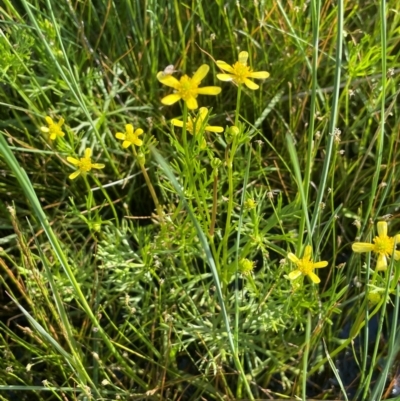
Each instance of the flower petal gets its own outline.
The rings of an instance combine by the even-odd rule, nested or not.
[[[202,121],[206,119],[208,113],[208,109],[206,107],[202,107],[199,109],[198,118],[202,120]]]
[[[242,64],[245,65],[247,65],[248,56],[248,52],[244,51],[243,51],[239,53],[238,61]]]
[[[244,82],[247,87],[252,90],[257,90],[259,87],[259,85],[258,85],[252,81],[248,79],[247,80],[246,78]]]
[[[137,146],[141,146],[143,143],[143,141],[141,139],[137,138],[136,138],[133,143],[133,144]]]
[[[394,251],[394,258],[395,260],[399,260],[400,258],[400,251]]]
[[[230,72],[234,72],[234,68],[230,65],[223,61],[219,60],[217,61],[216,62],[217,66],[224,71]],[[217,76],[218,77],[219,73]],[[222,73],[221,75],[223,75]]]
[[[219,126],[206,126],[205,129],[205,131],[213,132],[218,133],[220,133],[224,131],[224,128]]]
[[[122,145],[124,149],[125,148],[128,148],[132,143],[129,141],[124,141]]]
[[[183,127],[183,121],[181,121],[177,119],[172,119],[171,121],[172,125],[179,127]]]
[[[78,165],[79,164],[79,160],[78,160],[75,158],[71,157],[67,157],[67,161],[72,164],[74,165]]]
[[[54,124],[53,119],[51,117],[47,116],[46,115],[45,119],[47,123],[49,126]]]
[[[305,248],[303,256],[303,259],[310,260],[312,255],[312,247],[309,245],[308,244]]]
[[[126,127],[125,125],[127,135],[132,135],[134,131],[134,128],[132,124],[126,124]]]
[[[164,72],[159,72],[157,75],[157,79],[163,84],[167,86],[171,87],[175,89],[179,89],[180,85],[180,83],[176,78],[169,74],[165,74]]]
[[[126,134],[119,132],[118,131],[115,135],[116,138],[121,140],[125,140],[126,136]]]
[[[400,234],[396,234],[395,237],[394,237],[397,244],[400,244]]]
[[[55,140],[57,136],[57,134],[56,133],[52,133],[50,136],[51,141],[52,140]]]
[[[383,221],[379,221],[377,224],[377,229],[379,237],[386,236],[387,236],[387,229],[388,227],[387,222]]]
[[[206,76],[209,71],[210,67],[206,64],[204,64],[200,66],[193,76],[192,81],[195,83],[199,84],[204,77]]]
[[[302,274],[300,270],[295,270],[291,272],[288,275],[288,276],[290,280],[294,280],[300,276]]]
[[[300,261],[299,260],[296,255],[292,254],[294,253],[289,252],[287,255],[287,258],[292,262],[296,264]]]
[[[95,163],[91,165],[92,168],[97,169],[103,169],[105,166],[105,164],[97,163]]]
[[[229,82],[234,80],[234,77],[232,75],[228,74],[218,74],[216,75],[218,79],[225,82]]]
[[[60,128],[64,123],[65,122],[64,118],[60,118],[59,122],[57,124]]]
[[[73,180],[74,179],[80,175],[81,173],[81,172],[79,169],[77,170],[71,174],[69,175],[69,179]]]
[[[162,99],[161,100],[162,103],[166,105],[171,105],[175,103],[181,99],[181,95],[177,93],[166,96]]]
[[[139,128],[135,130],[135,135],[137,136],[142,135],[144,131],[142,130],[144,129]]]
[[[221,88],[220,87],[212,86],[208,86],[210,87],[206,87],[198,88],[197,92],[199,93],[197,94],[208,95],[217,95],[221,92]]]
[[[269,77],[270,75],[270,73],[265,71],[261,71],[257,72],[251,72],[249,75],[250,78],[261,79],[265,79]]]
[[[328,264],[328,262],[326,261],[322,261],[314,263],[313,264],[313,268],[322,268],[327,266]]]
[[[198,108],[198,104],[196,99],[194,97],[190,97],[190,98],[186,100],[186,102],[188,109],[193,110]]]
[[[314,272],[310,272],[308,275],[313,282],[313,283],[317,284],[320,283],[321,280],[320,279]]]
[[[383,254],[379,254],[377,261],[376,268],[377,271],[383,271],[387,269],[387,259],[385,255]]]
[[[91,148],[86,148],[84,153],[85,157],[86,158],[90,158],[92,153],[92,152]]]
[[[352,244],[352,250],[355,252],[361,253],[364,252],[370,252],[374,249],[374,245],[369,243],[356,242]]]
[[[40,126],[40,130],[45,133],[48,133],[50,131],[48,127],[43,127],[45,126],[41,127]]]

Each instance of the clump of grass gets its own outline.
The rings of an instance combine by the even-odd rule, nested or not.
[[[116,4],[23,2],[19,6],[7,1],[1,10],[0,67],[1,86],[0,181],[0,279],[3,290],[0,329],[0,399],[39,400],[86,399],[260,399],[264,398],[387,399],[397,391],[395,361],[399,347],[397,320],[399,310],[398,265],[398,137],[397,15],[395,2],[367,2],[359,9],[352,2],[293,4],[197,2],[185,5],[175,1]]]

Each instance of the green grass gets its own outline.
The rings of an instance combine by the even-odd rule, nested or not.
[[[400,263],[391,257],[386,271],[376,271],[376,253],[352,253],[352,242],[371,242],[377,234],[377,221],[387,221],[389,237],[399,233],[399,70],[400,16],[396,1],[330,1],[290,2],[154,1],[99,2],[5,1],[0,6],[0,400],[208,400],[305,399],[350,400],[395,399],[400,339],[398,328]],[[200,86],[221,86],[219,96],[198,95],[199,106],[211,109],[205,122],[195,124],[196,136],[190,134],[190,125],[175,127],[170,120],[196,116],[182,101],[166,107],[160,100],[174,91],[158,81],[155,75],[173,64],[173,77],[192,76],[203,63],[211,67]],[[267,80],[257,80],[258,91],[218,80],[217,59],[234,65],[240,51],[248,51],[251,69],[271,73]],[[304,275],[293,281],[287,277],[295,268],[287,253],[302,257],[306,245],[312,245],[314,262],[327,261],[329,266],[315,271],[322,281],[317,285]],[[92,162],[106,165],[72,180],[67,177],[75,170],[66,157],[82,158],[86,148],[92,148]],[[144,130],[142,146],[124,148],[114,134],[124,131],[127,123]],[[42,130],[46,116],[65,119],[62,136],[53,141]],[[205,131],[207,125],[224,127],[223,134]]]

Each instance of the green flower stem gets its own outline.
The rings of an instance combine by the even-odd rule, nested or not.
[[[195,164],[191,162],[189,148],[187,140],[187,127],[188,111],[187,107],[186,102],[184,102],[183,115],[182,140],[185,156],[185,162],[183,168],[187,172],[185,175],[187,178],[187,182],[195,197],[196,198],[197,206],[200,210],[202,216],[205,216],[209,224],[210,220],[210,217],[207,209],[202,206],[206,204],[205,199],[203,202],[200,198],[199,193],[194,181],[194,177],[198,176],[198,171],[195,170]]]
[[[209,233],[210,237],[213,237],[214,235],[216,219],[217,209],[217,199],[218,201],[217,193],[218,179],[218,175],[214,173],[213,192],[213,197],[212,212],[211,223]]]
[[[98,187],[99,187],[101,191],[104,195],[109,204],[114,216],[116,227],[118,228],[120,227],[119,222],[119,218],[118,216],[115,208],[113,202],[109,196],[106,190],[105,190],[100,182],[95,175],[92,175],[93,179]]]
[[[241,100],[241,91],[242,87],[240,83],[238,86],[237,99],[235,113],[235,126],[237,126],[239,119],[240,102]]]
[[[225,231],[223,239],[223,253],[222,266],[224,266],[224,282],[226,285],[227,277],[226,275],[228,270],[227,268],[228,256],[228,242],[230,234],[231,226],[231,217],[233,210],[233,193],[234,189],[233,184],[233,159],[234,151],[233,146],[230,152],[227,148],[226,155],[226,159],[228,175],[228,205],[226,221]]]
[[[183,119],[182,136],[182,140],[185,153],[185,158],[188,159],[188,153],[187,134],[187,125],[186,127],[187,122],[187,118],[188,112],[186,102],[184,102],[183,113]]]
[[[146,169],[144,163],[138,160],[138,156],[136,150],[134,146],[132,146],[133,153],[139,164],[143,175],[145,179],[146,183],[152,197],[154,203],[161,223],[165,222],[164,221],[163,214],[163,210],[151,181],[148,174]]]

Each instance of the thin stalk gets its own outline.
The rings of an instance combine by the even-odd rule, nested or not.
[[[337,23],[336,57],[335,72],[332,106],[329,127],[329,133],[327,141],[325,158],[318,190],[310,227],[311,229],[310,236],[313,234],[318,218],[320,210],[320,205],[322,201],[327,181],[327,178],[331,162],[332,152],[334,140],[334,135],[339,107],[339,96],[342,60],[343,43],[344,9],[343,0],[338,0]]]
[[[115,208],[113,202],[109,196],[106,190],[105,190],[100,182],[95,175],[92,175],[93,179],[98,187],[99,187],[101,191],[105,197],[109,204],[111,209],[114,216],[116,227],[119,228],[119,219]]]
[[[310,348],[311,328],[311,315],[310,311],[308,311],[307,316],[307,320],[305,338],[305,344],[303,357],[302,376],[302,401],[306,401],[307,400],[306,396],[307,384],[307,378],[308,360]]]
[[[136,150],[134,146],[132,146],[132,150],[134,155],[140,166],[141,170],[146,182],[148,188],[151,195],[157,211],[158,217],[159,215],[160,222],[164,222],[163,214],[163,210],[161,205],[159,201],[153,185],[146,170],[144,162],[141,162],[138,158],[138,156]]]
[[[241,100],[241,91],[242,87],[240,83],[238,86],[238,88],[237,97],[235,113],[235,126],[237,127],[239,119],[240,102]]]
[[[377,140],[377,153],[375,165],[375,169],[372,181],[372,185],[369,190],[371,194],[376,194],[379,179],[382,165],[383,148],[385,132],[385,120],[386,122],[385,113],[386,94],[387,76],[386,78],[387,71],[386,54],[387,50],[386,29],[387,29],[386,22],[386,1],[382,0],[380,4],[381,45],[381,68],[382,68],[381,93],[380,128]],[[369,200],[366,212],[364,218],[364,222],[361,231],[362,233],[368,223],[375,197],[376,196],[369,196]]]
[[[228,242],[230,234],[231,226],[231,217],[233,210],[233,196],[234,191],[233,182],[233,155],[234,153],[232,149],[227,148],[226,153],[227,160],[228,182],[228,207],[227,211],[225,231],[223,239],[223,259],[222,265],[224,269],[224,285],[227,278],[226,274],[228,270],[227,268],[228,254]]]
[[[240,349],[239,348],[239,318],[240,314],[238,294],[239,290],[239,270],[238,266],[239,256],[239,248],[241,232],[241,229],[243,221],[244,205],[246,195],[246,191],[249,175],[251,159],[251,148],[249,147],[247,159],[247,166],[243,184],[243,188],[241,200],[241,207],[239,217],[237,235],[235,247],[236,247],[235,270],[235,319],[234,338],[236,350]]]
[[[210,237],[213,237],[214,235],[216,220],[217,209],[218,193],[218,172],[214,172],[213,191],[213,199],[212,210],[211,223],[209,233]]]
[[[309,128],[307,138],[307,154],[304,176],[304,183],[303,183],[305,202],[308,204],[312,164],[314,142],[313,141],[315,125],[316,100],[317,94],[317,80],[318,58],[319,29],[320,15],[320,0],[312,0],[311,5],[312,28],[313,34],[313,57],[311,69],[312,75],[312,88],[310,108]],[[299,227],[299,234],[304,232],[306,218],[304,213],[301,216]]]

